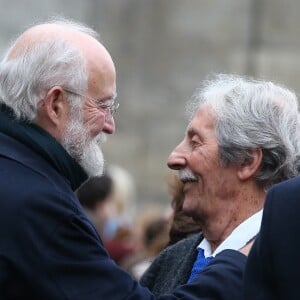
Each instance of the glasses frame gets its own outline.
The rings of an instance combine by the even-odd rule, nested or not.
[[[77,92],[71,89],[65,88],[63,86],[63,90],[68,93],[85,98],[89,99],[90,100],[95,104],[97,108],[102,110],[105,112],[105,116],[106,120],[110,120],[114,117],[113,116],[119,107],[119,102],[116,101],[117,93],[114,93],[112,97],[111,98],[106,100],[96,99],[83,94]],[[110,101],[110,104],[108,104],[102,103],[105,101]]]

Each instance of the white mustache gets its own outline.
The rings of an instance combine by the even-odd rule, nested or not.
[[[191,170],[186,168],[187,169],[179,170],[178,174],[179,172],[179,179],[183,182],[193,181],[197,181],[198,179],[198,178]]]

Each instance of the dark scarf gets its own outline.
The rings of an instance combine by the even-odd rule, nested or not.
[[[16,120],[11,109],[1,103],[0,108],[0,131],[26,145],[46,160],[61,174],[68,180],[73,190],[75,190],[87,179],[87,175],[81,167],[53,137],[40,127],[34,124]]]

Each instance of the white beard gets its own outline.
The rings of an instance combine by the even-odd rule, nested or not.
[[[81,159],[79,162],[81,166],[87,173],[89,177],[94,176],[100,176],[103,174],[105,161],[104,160],[103,153],[100,147],[99,143],[105,141],[106,137],[104,133],[100,133],[87,144],[82,154]]]
[[[76,117],[72,117],[70,122],[67,127],[66,131],[63,135],[62,145],[66,150],[79,164],[85,171],[89,177],[102,175],[104,170],[104,159],[102,151],[100,147],[99,143],[106,141],[106,135],[102,132],[94,138],[91,138],[84,125],[82,119],[77,115]]]

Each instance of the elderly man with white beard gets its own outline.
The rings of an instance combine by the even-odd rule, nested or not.
[[[103,157],[98,142],[106,134],[112,134],[115,129],[113,114],[119,106],[116,100],[116,76],[114,64],[109,53],[97,39],[97,34],[91,29],[83,25],[65,20],[56,20],[29,28],[15,41],[0,64],[0,189],[1,193],[0,210],[0,300],[11,300],[39,299],[48,300],[68,299],[73,300],[114,299],[155,299],[154,295],[140,285],[110,259],[96,230],[85,214],[74,192],[88,176],[99,175],[103,170]],[[230,291],[241,284],[240,280],[245,261],[239,262],[232,258],[232,253],[223,252],[201,277],[201,284],[197,281],[179,288],[173,294],[165,295],[158,299],[210,299],[213,293],[215,299],[241,299],[232,297]],[[220,274],[217,280],[211,278],[211,272]]]

